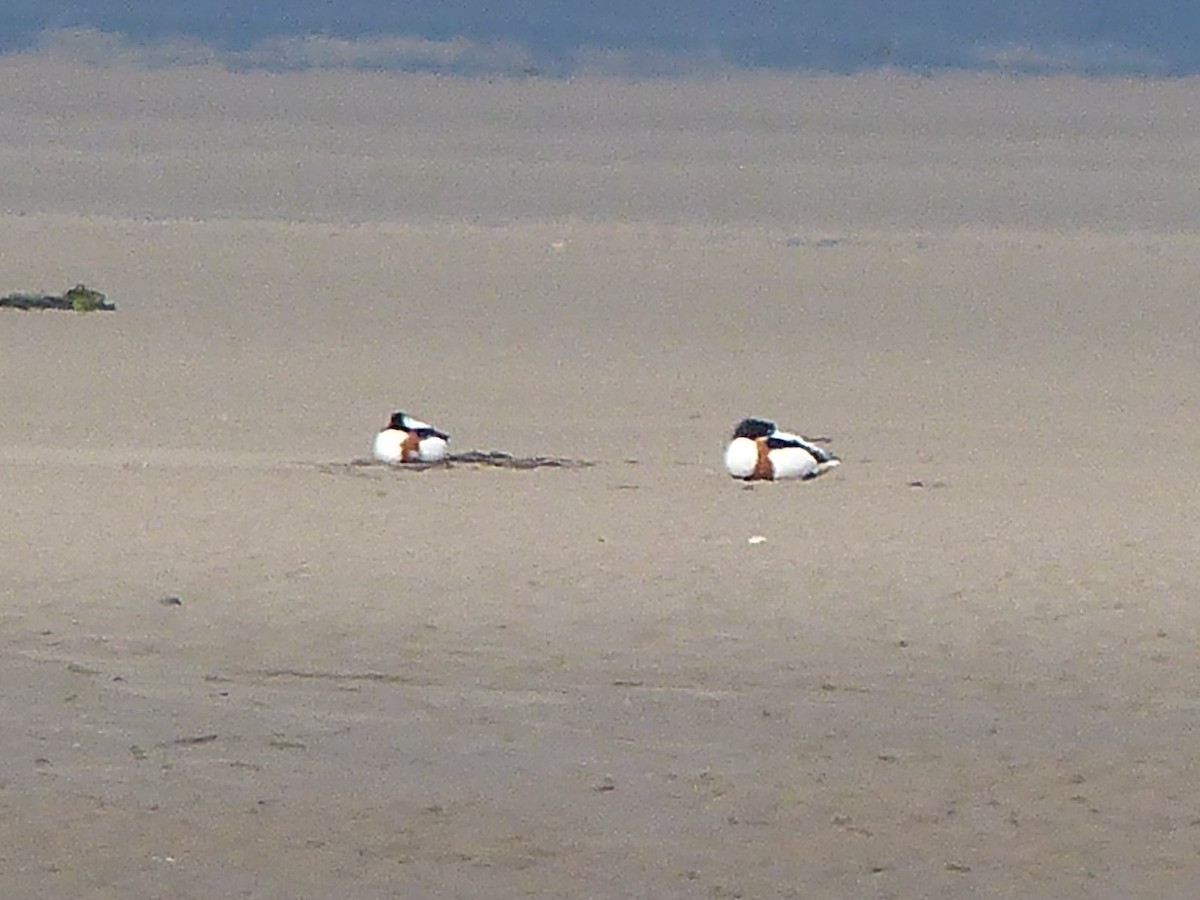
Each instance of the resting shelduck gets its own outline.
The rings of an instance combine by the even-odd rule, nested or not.
[[[790,479],[811,479],[840,464],[838,458],[812,441],[796,434],[780,431],[774,422],[748,417],[739,423],[725,452],[725,466],[731,476],[748,481]]]
[[[378,461],[392,464],[421,462],[426,463],[438,462],[446,458],[449,436],[426,423],[413,418],[398,410],[391,417],[387,427],[376,435],[373,446],[373,456]]]

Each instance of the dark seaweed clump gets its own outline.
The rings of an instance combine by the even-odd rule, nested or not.
[[[10,308],[24,310],[63,310],[79,312],[114,311],[117,307],[106,299],[105,295],[82,284],[78,284],[61,295],[37,294],[20,292],[0,297],[0,308]]]

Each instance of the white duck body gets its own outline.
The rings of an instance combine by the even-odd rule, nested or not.
[[[759,445],[757,440],[749,438],[739,437],[733,439],[726,449],[724,459],[726,469],[732,477],[744,479],[751,479],[759,465]]]
[[[812,479],[841,463],[835,456],[812,442],[798,435],[778,430],[773,423],[766,420],[748,419],[739,424],[725,453],[725,466],[730,476],[748,481],[761,480]]]
[[[421,462],[428,463],[443,461],[448,453],[448,436],[424,422],[412,418],[402,413],[395,413],[387,427],[376,434],[373,445],[373,458],[378,461],[393,464]]]

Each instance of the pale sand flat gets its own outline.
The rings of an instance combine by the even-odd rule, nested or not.
[[[702,85],[554,83],[57,69],[4,62],[0,86],[1,293],[88,282],[119,305],[102,316],[0,311],[0,807],[0,897],[11,898],[576,896],[731,897],[1191,897],[1196,881],[1195,672],[1200,660],[1195,298],[1200,238],[1189,230],[1200,123],[1185,112],[1194,84],[964,79],[751,79]],[[380,410],[411,403],[454,434],[455,447],[598,462],[587,469],[506,473],[468,464],[417,478],[367,467],[370,477],[330,477],[364,453]],[[830,436],[845,465],[812,483],[743,490],[722,472],[723,437],[748,407]]]

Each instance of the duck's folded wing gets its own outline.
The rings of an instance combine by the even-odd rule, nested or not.
[[[816,444],[798,435],[786,432],[777,431],[767,439],[768,449],[794,448],[802,448],[813,456],[818,462],[828,462],[838,459],[832,453]]]

